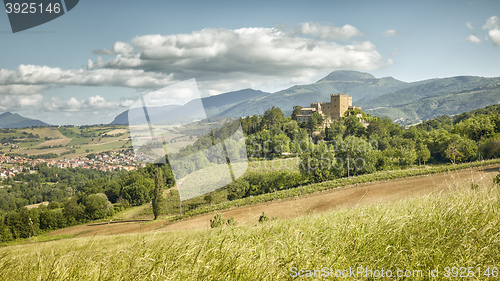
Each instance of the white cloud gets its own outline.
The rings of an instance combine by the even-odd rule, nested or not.
[[[398,35],[399,33],[398,31],[393,29],[388,29],[390,30],[387,30],[383,32],[384,36],[390,37]]]
[[[341,27],[336,26],[331,24],[321,24],[310,22],[302,23],[300,31],[302,35],[311,35],[321,39],[332,40],[336,40],[340,39],[344,40],[349,39],[352,37],[364,35],[362,32],[355,27],[351,25],[347,24]]]
[[[39,107],[43,99],[43,96],[39,94],[35,94],[33,95],[8,95],[0,96],[0,110],[5,111],[12,111],[22,109],[31,108],[35,108]]]
[[[334,70],[374,70],[392,64],[392,60],[383,58],[373,43],[369,41],[339,43],[333,40],[347,40],[364,34],[355,27],[347,24],[341,27],[329,24],[303,23],[292,32],[275,28],[244,28],[232,30],[223,28],[218,29],[208,28],[190,33],[167,35],[151,35],[137,36],[129,42],[116,41],[111,48],[96,50],[97,58],[88,61],[87,69],[63,69],[56,67],[33,65],[20,65],[16,70],[0,69],[0,95],[32,95],[48,88],[71,86],[109,86],[156,90],[180,81],[196,78],[202,93],[206,95],[247,88],[276,91],[295,84],[306,83],[316,80]],[[73,98],[68,100],[55,99],[45,104],[45,108],[51,110],[74,110],[111,105],[99,99],[92,101]],[[130,101],[117,102],[112,106],[131,105]]]
[[[43,90],[47,89],[49,87],[42,85],[27,85],[12,84],[8,85],[0,85],[0,95],[32,95],[38,93]]]
[[[0,94],[2,90],[1,87],[10,87],[15,89],[14,85],[19,88],[18,92],[32,90],[30,91],[41,90],[45,84],[45,87],[52,84],[59,85],[102,86],[116,86],[136,88],[158,88],[172,83],[171,76],[159,73],[148,73],[144,70],[124,69],[99,69],[91,70],[75,69],[65,70],[55,67],[31,65],[21,65],[15,70],[0,69]]]
[[[80,111],[84,110],[91,111],[99,109],[115,109],[119,107],[127,107],[128,103],[122,103],[106,101],[105,98],[98,95],[87,98],[86,100],[79,100],[73,97],[68,100],[64,100],[56,97],[52,97],[51,101],[44,104],[44,108],[49,111]]]
[[[483,29],[491,30],[494,29],[499,29],[500,20],[499,17],[495,16],[490,16],[492,17],[488,18],[483,26]]]
[[[474,29],[473,25],[469,22],[466,23],[467,28],[471,30]]]
[[[148,35],[135,37],[130,43],[136,53],[122,53],[108,60],[99,58],[89,64],[89,69],[131,69],[159,73],[171,74],[174,81],[181,81],[194,78],[209,92],[240,89],[247,86],[258,87],[275,84],[267,90],[277,90],[277,84],[281,86],[297,78],[309,78],[335,70],[349,69],[364,70],[373,70],[389,65],[392,61],[383,59],[374,44],[368,41],[343,44],[317,38],[348,38],[361,34],[356,28],[348,25],[337,27],[307,23],[302,25],[300,33],[288,32],[274,28],[245,28],[233,30],[225,29],[205,29],[187,34],[163,35]],[[303,33],[314,35],[316,39],[304,37]],[[223,88],[215,87],[222,84],[228,86]]]
[[[472,34],[470,35],[463,40],[465,41],[478,44],[482,42],[480,38],[475,35]]]
[[[489,37],[491,38],[492,42],[495,46],[500,46],[500,30],[498,29],[493,29],[488,32]]]
[[[132,100],[126,99],[128,100],[125,100],[119,103],[119,107],[127,107],[127,108],[133,105],[135,102],[136,101]]]
[[[397,48],[396,47],[393,51],[392,53],[391,51],[391,56],[396,56],[399,52],[400,50]]]
[[[493,17],[488,18],[482,28],[488,30],[488,33],[489,37],[492,41],[493,45],[498,46],[500,46],[500,18],[496,16],[491,16]]]
[[[119,41],[118,41],[114,43],[113,48],[112,50],[108,49],[103,49],[95,50],[94,52],[95,54],[104,55],[113,55],[122,54],[126,55],[130,54],[134,52],[134,48],[129,44]]]

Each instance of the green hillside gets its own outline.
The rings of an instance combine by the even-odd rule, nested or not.
[[[364,111],[377,116],[386,116],[392,119],[404,118],[407,125],[422,120],[428,120],[443,115],[454,115],[480,108],[500,102],[500,78],[492,78],[490,79],[483,79],[463,85],[466,90],[462,90],[456,85],[452,85],[453,90],[445,86],[443,90],[436,91],[418,100],[416,92],[411,91],[412,88],[398,92],[399,96],[395,94],[385,95],[369,102]],[[427,88],[424,84],[417,88]],[[483,86],[474,87],[481,84]],[[386,106],[381,106],[383,102]],[[409,101],[405,103],[404,100]]]

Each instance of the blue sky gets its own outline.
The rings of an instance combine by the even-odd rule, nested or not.
[[[114,116],[127,109],[141,93],[152,91],[179,81],[196,78],[202,95],[211,95],[249,87],[266,91],[277,91],[297,84],[312,83],[334,70],[350,69],[369,72],[377,77],[392,76],[400,80],[410,82],[439,77],[447,77],[459,75],[500,76],[500,1],[246,1],[171,1],[83,0],[66,15],[40,26],[13,35],[5,12],[0,12],[0,112],[9,111],[54,124],[91,124],[111,122]],[[175,103],[186,102],[181,98]]]

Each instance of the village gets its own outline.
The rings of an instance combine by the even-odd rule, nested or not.
[[[145,163],[137,163],[132,151],[126,151],[118,152],[112,151],[110,152],[104,153],[88,156],[90,157],[81,157],[69,159],[62,159],[58,160],[52,159],[33,159],[25,157],[4,155],[6,154],[0,154],[0,179],[12,177],[30,167],[33,167],[38,164],[43,163],[50,167],[67,168],[71,168],[94,169],[103,171],[124,170],[130,171],[138,169],[140,167],[145,167]]]

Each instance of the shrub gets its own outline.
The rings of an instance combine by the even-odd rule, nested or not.
[[[233,217],[229,217],[231,218],[227,219],[226,224],[228,226],[236,226],[237,222],[235,221]]]
[[[211,228],[214,228],[219,227],[224,225],[224,220],[221,215],[220,212],[217,212],[213,220],[210,220],[210,224]]]
[[[500,185],[500,174],[499,174],[493,179],[493,183],[497,185]],[[499,170],[500,172],[500,169]]]
[[[261,216],[259,218],[259,223],[267,222],[269,219],[265,214],[264,211]]]

